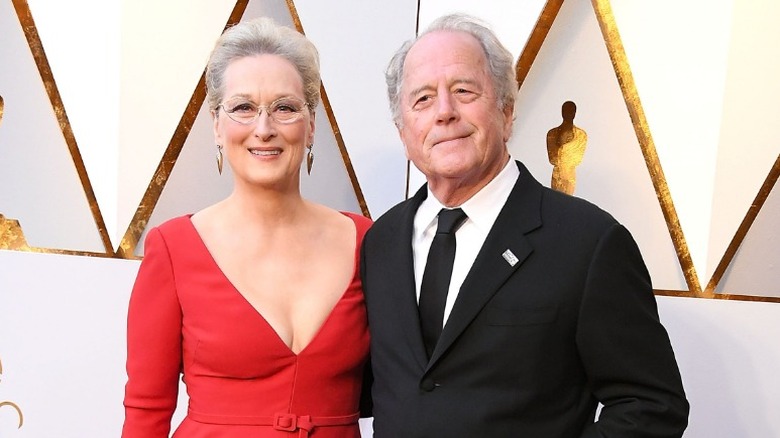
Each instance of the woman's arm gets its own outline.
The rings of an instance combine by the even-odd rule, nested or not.
[[[157,228],[150,230],[145,242],[145,256],[134,285],[129,304],[127,334],[127,369],[128,379],[125,390],[125,420],[122,433],[122,438],[168,438],[171,426],[170,421],[176,406],[182,358],[181,329],[182,319],[169,252],[163,236]]]

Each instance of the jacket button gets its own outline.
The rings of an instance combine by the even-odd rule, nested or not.
[[[435,388],[435,384],[433,380],[429,378],[427,378],[421,381],[420,387],[423,391],[428,392],[432,392]]]

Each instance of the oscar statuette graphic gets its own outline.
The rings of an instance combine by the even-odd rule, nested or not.
[[[547,145],[549,161],[553,168],[551,187],[556,190],[572,195],[576,186],[576,168],[582,161],[585,151],[587,140],[587,135],[585,131],[574,125],[573,121],[576,111],[576,104],[571,101],[567,101],[562,104],[562,114],[563,120],[561,125],[550,130],[547,134]]]

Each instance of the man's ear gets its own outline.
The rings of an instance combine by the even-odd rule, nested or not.
[[[503,113],[504,120],[503,127],[503,140],[506,145],[513,132],[514,118],[514,102],[511,103],[504,106]]]

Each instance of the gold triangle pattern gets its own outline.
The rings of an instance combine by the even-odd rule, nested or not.
[[[17,222],[8,228],[15,231],[4,236],[12,236],[15,243],[4,241],[5,237],[0,234],[0,246],[23,251],[75,255],[106,257],[113,257],[114,253],[105,223],[97,201],[66,112],[47,58],[28,4],[25,0],[11,0],[44,85],[75,167],[80,182],[88,202],[92,216],[100,236],[105,252],[101,253],[63,249],[30,247],[26,243],[20,244],[24,238],[21,228]],[[0,117],[3,112],[0,108]]]
[[[530,70],[532,65],[542,46],[562,6],[564,0],[548,0],[543,8],[541,13],[520,55],[516,65],[516,75],[519,88],[521,88]]]
[[[736,255],[737,251],[741,245],[766,201],[770,193],[775,186],[780,176],[780,154],[776,160],[768,175],[751,205],[737,231],[727,248],[721,260],[715,270],[704,291],[707,296],[723,299],[758,300],[763,301],[780,302],[780,298],[774,297],[762,297],[739,295],[723,294],[719,294],[715,292],[718,285],[724,274]]]
[[[760,190],[706,288],[702,288],[695,269],[688,246],[679,221],[648,124],[622,43],[609,0],[591,0],[616,75],[660,205],[689,291],[654,290],[659,295],[754,301],[780,302],[779,298],[769,297],[719,294],[714,293],[720,279],[730,263],[772,188],[780,175],[780,156]],[[518,83],[521,88],[549,31],[559,12],[564,0],[548,0],[517,62],[516,69]]]
[[[0,248],[24,251],[105,257],[134,258],[134,250],[183,146],[205,97],[204,77],[202,76],[186,108],[137,210],[116,251],[112,248],[107,230],[56,85],[26,0],[11,0],[31,50],[89,203],[91,212],[105,249],[105,253],[99,253],[30,247],[26,244],[22,230],[17,221],[0,216]],[[780,175],[780,155],[775,163],[705,288],[701,287],[670,193],[618,30],[609,0],[591,0],[600,27],[638,140],[689,290],[685,291],[655,290],[660,295],[755,301],[780,302],[778,298],[714,293],[718,284],[732,260]],[[518,83],[522,85],[562,5],[564,0],[548,0],[518,60],[516,68]],[[332,108],[323,85],[321,89],[323,104],[363,215],[371,217],[352,165]],[[237,0],[225,27],[237,23],[243,15],[249,0]],[[300,32],[304,31],[293,0],[285,0],[294,24]],[[3,102],[0,96],[0,121],[2,120]]]

